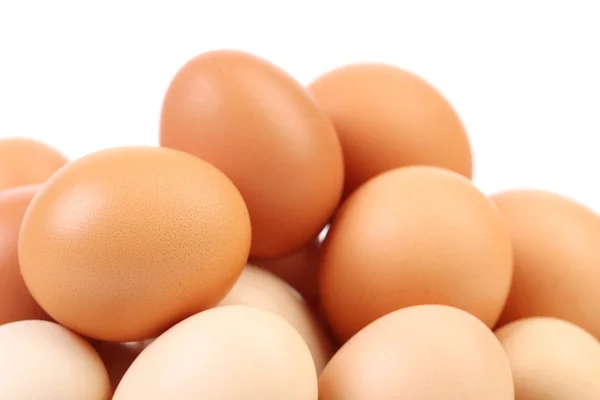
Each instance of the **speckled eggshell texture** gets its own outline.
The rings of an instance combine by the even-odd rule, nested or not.
[[[298,250],[319,234],[337,208],[342,191],[344,170],[341,148],[333,126],[302,85],[277,66],[252,54],[233,50],[219,50],[205,53],[191,59],[176,73],[164,97],[160,125],[160,142],[163,146],[188,152],[207,160],[225,173],[239,189],[248,207],[252,224],[252,241],[251,256],[255,258],[274,258],[288,255]]]
[[[250,244],[250,229],[248,212],[238,191],[225,175],[208,163],[186,153],[158,147],[126,147],[100,151],[74,161],[51,178],[33,200],[24,218],[19,243],[19,258],[24,279],[33,296],[52,317],[63,325],[94,339],[114,341],[134,341],[153,337],[187,316],[216,305],[234,284],[247,260]]]

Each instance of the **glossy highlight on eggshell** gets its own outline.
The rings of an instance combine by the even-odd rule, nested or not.
[[[125,147],[99,151],[72,162],[52,177],[33,200],[23,220],[18,249],[22,276],[32,295],[54,319],[65,326],[91,338],[109,341],[135,341],[154,337],[183,318],[216,305],[235,283],[246,262],[250,245],[249,216],[241,195],[225,175],[205,161],[179,151],[156,147]]]
[[[239,189],[248,207],[252,224],[252,239],[251,258],[279,258],[293,253],[309,243],[328,222],[338,205],[342,191],[344,170],[341,148],[332,124],[303,87],[284,71],[267,61],[245,52],[230,50],[220,50],[205,53],[191,59],[176,73],[164,97],[160,125],[160,142],[162,146],[182,150],[207,160],[225,173]]]

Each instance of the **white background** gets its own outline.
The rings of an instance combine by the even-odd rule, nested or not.
[[[560,192],[600,211],[598,136],[600,132],[600,14],[596,1],[384,1],[198,1],[192,2],[166,1],[50,1],[0,0],[0,136],[29,136],[53,145],[72,159],[111,145],[158,144],[158,119],[162,96],[172,76],[185,61],[203,51],[220,48],[238,48],[270,59],[304,83],[337,66],[358,61],[383,61],[414,71],[434,84],[456,107],[470,134],[475,155],[475,182],[487,193],[510,188],[533,187]]]

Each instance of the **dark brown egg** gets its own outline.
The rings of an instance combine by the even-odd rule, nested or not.
[[[343,185],[343,165],[341,149],[332,124],[301,85],[279,68],[258,57],[238,51],[212,51],[193,58],[177,72],[165,96],[162,108],[160,142],[162,146],[186,151],[211,163],[224,172],[239,189],[249,209],[252,227],[251,256],[255,258],[273,258],[289,255],[304,246],[323,229],[338,205]]]

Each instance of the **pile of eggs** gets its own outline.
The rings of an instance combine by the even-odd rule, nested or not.
[[[472,183],[472,151],[463,124],[449,102],[429,83],[407,71],[384,64],[354,64],[328,72],[305,88],[272,63],[245,52],[224,50],[204,53],[188,61],[175,75],[163,99],[158,145],[104,149],[71,161],[42,143],[22,138],[0,139],[0,399],[179,400],[435,400],[599,400],[600,394],[600,216],[573,200],[541,190],[513,190],[487,196]]]

